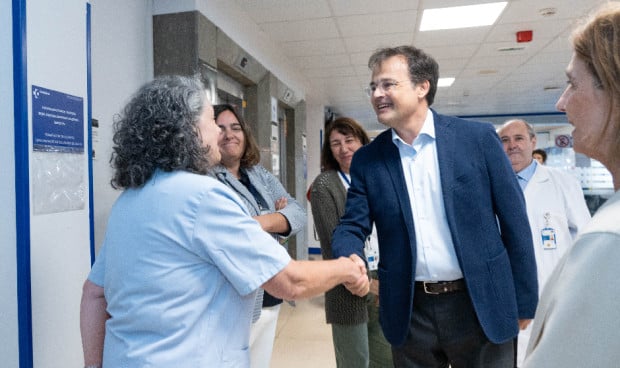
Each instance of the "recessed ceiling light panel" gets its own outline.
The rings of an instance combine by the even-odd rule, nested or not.
[[[443,78],[439,78],[438,81],[438,87],[448,87],[452,85],[454,83],[455,79],[456,78],[450,77],[447,77]]]
[[[497,19],[504,9],[508,2],[496,2],[483,4],[442,8],[429,9],[425,9],[422,16],[422,20],[420,26],[420,31],[441,30],[485,26],[492,25]]]

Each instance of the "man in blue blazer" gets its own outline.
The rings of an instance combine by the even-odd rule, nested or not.
[[[368,91],[378,120],[391,128],[382,133],[370,144],[359,149],[353,158],[346,210],[332,240],[334,256],[363,255],[364,241],[376,224],[380,250],[379,273],[380,320],[385,336],[392,345],[395,367],[404,367],[514,367],[513,342],[520,328],[525,328],[534,315],[538,299],[538,289],[533,245],[523,195],[497,134],[491,125],[441,115],[430,109],[437,88],[438,65],[431,57],[415,47],[402,46],[378,50],[369,60],[372,77]]]

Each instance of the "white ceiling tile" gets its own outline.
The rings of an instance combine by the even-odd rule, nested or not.
[[[501,66],[501,70],[505,70],[508,68],[513,68],[521,65],[525,63],[532,56],[527,54],[514,54],[506,53],[504,54],[498,53],[492,56],[481,56],[474,59],[468,64],[468,68],[474,68],[479,71],[486,70],[497,70],[497,65]]]
[[[376,0],[329,0],[329,2],[333,11],[336,16],[356,15],[363,14],[370,14],[380,12],[393,12],[407,10],[416,10],[418,7],[418,0],[398,0],[377,2]]]
[[[416,28],[416,11],[401,11],[403,12],[383,13],[378,13],[340,17],[336,19],[337,24],[342,33],[343,38],[365,35],[371,35],[397,33],[408,33],[413,34]]]
[[[371,73],[367,65],[366,64],[362,65],[354,64],[355,72],[356,70],[357,75],[362,77],[364,79],[365,83],[366,84],[367,84],[370,78]]]
[[[314,0],[310,1],[304,0],[287,0],[284,2],[280,0],[236,0],[237,4],[253,19],[259,24],[267,22],[273,22],[290,21],[315,18],[325,18],[332,16],[329,5],[326,0]]]
[[[468,65],[469,59],[461,59],[457,58],[449,59],[439,59],[435,58],[439,65],[439,70],[441,74],[448,70],[456,71],[460,71]]]
[[[455,58],[462,59],[468,59],[473,56],[480,46],[477,44],[473,44],[456,44],[450,47],[423,47],[423,49],[426,53],[430,55],[439,62],[442,59],[450,58],[451,59]]]
[[[355,69],[351,66],[346,66],[342,67],[326,68],[325,67],[313,69],[306,69],[305,75],[311,78],[330,78],[346,76],[356,76]]]
[[[348,94],[339,94],[338,96],[329,98],[331,101],[340,105],[347,106],[345,105],[350,104],[352,106],[359,107],[359,104],[360,94],[364,92],[355,91],[355,92]],[[371,106],[370,103],[368,102],[368,107],[370,110]]]
[[[332,18],[322,18],[316,19],[286,22],[263,23],[259,26],[276,41],[280,42],[325,39],[331,39],[340,37],[338,30]]]
[[[553,67],[557,67],[558,63],[560,65],[566,66],[570,60],[571,55],[571,51],[566,51],[562,52],[542,52],[532,57],[529,62],[531,64],[542,66],[549,64],[553,64]]]
[[[349,92],[353,90],[356,91],[363,91],[364,86],[359,86],[362,88],[357,88],[357,86],[360,82],[358,78],[354,76],[343,76],[337,77],[327,79],[323,82],[327,86],[339,87],[337,88]]]
[[[411,44],[413,39],[413,33],[390,33],[388,34],[378,34],[362,36],[348,37],[344,39],[347,49],[347,51],[352,53],[365,52],[370,56],[371,53],[378,48],[389,47]]]
[[[368,61],[374,50],[372,51],[353,53],[350,54],[352,64],[357,67],[362,67],[363,72],[366,74],[370,74],[370,72],[368,68]]]
[[[571,33],[565,31],[561,34],[554,40],[547,44],[542,52],[564,52],[570,54],[572,50],[571,44],[569,40],[569,34]]]
[[[331,55],[311,56],[293,57],[291,58],[296,66],[303,70],[308,69],[329,68],[351,66],[349,55],[345,54],[333,54]]]
[[[320,39],[300,41],[291,41],[283,43],[282,46],[284,53],[292,57],[297,56],[303,56],[324,55],[340,53],[346,48],[342,38],[333,38],[331,39]]]

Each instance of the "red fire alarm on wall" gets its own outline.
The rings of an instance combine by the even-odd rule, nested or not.
[[[533,35],[533,31],[531,30],[528,30],[524,31],[518,31],[516,34],[516,39],[518,43],[528,42],[532,41]]]

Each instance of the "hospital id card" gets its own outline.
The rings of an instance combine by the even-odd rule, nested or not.
[[[542,245],[544,250],[553,250],[557,248],[556,237],[555,231],[553,228],[547,227],[541,230]]]

